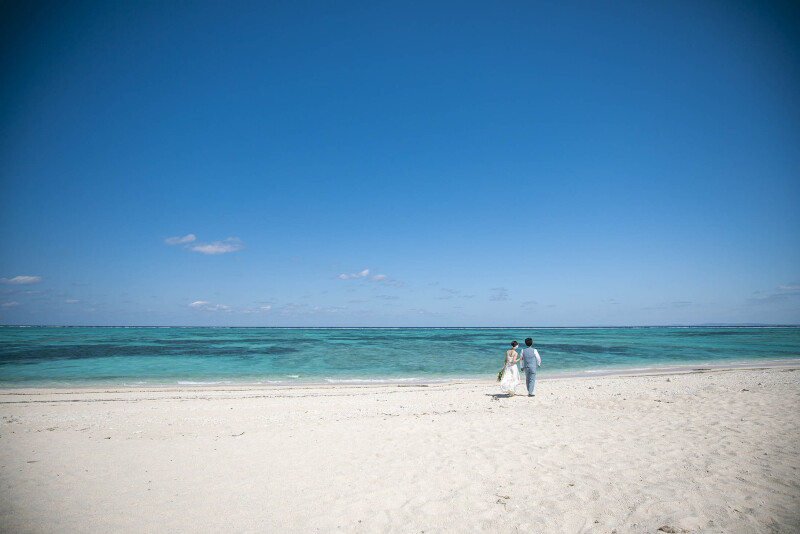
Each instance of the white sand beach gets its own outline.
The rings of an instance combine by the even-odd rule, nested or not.
[[[450,383],[425,386],[247,388],[241,387],[0,390],[0,531],[17,533],[88,532],[594,532],[799,532],[800,520],[800,368],[716,371],[644,376],[618,376],[539,380],[535,397],[499,397],[495,382]]]

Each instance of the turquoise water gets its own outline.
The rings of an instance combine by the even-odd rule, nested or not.
[[[200,328],[0,327],[0,386],[137,385],[228,383],[365,383],[385,381],[432,381],[456,378],[492,378],[500,369],[509,341],[532,337],[543,359],[542,375],[614,372],[623,369],[647,370],[668,367],[800,360],[800,328],[626,328],[546,329],[313,329]]]

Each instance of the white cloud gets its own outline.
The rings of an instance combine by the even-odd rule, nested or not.
[[[209,255],[223,254],[237,251],[243,248],[240,238],[230,237],[227,239],[210,243],[199,243],[189,246],[188,248],[193,251]]]
[[[309,306],[304,303],[287,303],[282,306],[278,309],[282,315],[296,315],[296,312],[301,311],[302,308],[306,308]]]
[[[76,299],[68,299],[64,302],[72,304],[80,302],[80,300]]]
[[[386,286],[401,287],[405,284],[404,283],[400,281],[392,280],[393,281],[388,281],[383,283],[382,285]]]
[[[15,285],[26,285],[38,283],[42,281],[42,277],[38,276],[16,276],[10,279],[4,278],[0,278],[0,284]]]
[[[504,301],[508,300],[508,292],[506,288],[492,288],[492,292],[490,300],[495,301]]]
[[[359,273],[346,274],[342,274],[338,275],[339,280],[340,279],[355,279],[367,277],[369,275],[370,271],[369,269],[365,269]]]
[[[338,313],[342,312],[346,310],[346,306],[335,306],[331,307],[323,308],[319,306],[314,306],[311,310],[312,313],[318,313],[316,312],[327,313]]]
[[[241,310],[242,315],[243,314],[249,314],[260,313],[264,312],[269,311],[272,309],[272,305],[265,305],[267,306],[252,307]]]
[[[748,299],[748,303],[753,304],[778,304],[792,302],[799,298],[800,298],[800,280],[786,285],[778,286],[777,289],[778,293],[766,294],[762,291],[754,291],[754,297]]]
[[[166,244],[171,245],[175,245],[188,243],[196,241],[196,236],[193,234],[187,234],[186,236],[180,237],[181,236],[171,237],[167,238],[164,240]]]
[[[10,301],[2,304],[0,307],[5,307],[3,308],[11,307],[19,305],[19,303],[15,301]]]
[[[370,276],[370,269],[366,269],[357,273],[345,273],[339,274],[336,278],[344,280],[366,278],[368,277],[369,281],[378,282],[384,282],[384,285],[391,285],[402,286],[402,282],[390,281],[387,282],[388,276],[384,274],[377,274]]]
[[[195,309],[206,311],[220,311],[229,312],[233,309],[229,306],[221,304],[212,304],[207,301],[196,301],[188,305],[188,306]]]
[[[207,301],[196,301],[188,304],[188,307],[197,310],[213,312],[233,312],[241,314],[254,314],[266,312],[272,310],[272,305],[267,305],[252,307],[235,309],[230,306],[222,304],[214,304]]]
[[[223,240],[208,243],[202,242],[196,242],[196,236],[192,233],[182,237],[178,236],[165,239],[164,242],[169,245],[183,245],[186,249],[208,255],[214,255],[227,253],[241,250],[243,246],[240,239],[236,237],[229,237]]]
[[[776,304],[792,302],[799,298],[800,298],[800,291],[785,291],[783,292],[766,295],[759,295],[748,300],[749,303],[754,304]]]

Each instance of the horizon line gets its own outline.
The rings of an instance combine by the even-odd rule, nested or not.
[[[800,324],[784,323],[707,323],[687,324],[674,323],[670,324],[628,325],[592,325],[570,326],[449,326],[233,326],[213,325],[209,326],[185,325],[79,325],[57,324],[1,324],[0,328],[185,328],[265,329],[600,329],[623,328],[746,328],[793,328],[800,327]]]

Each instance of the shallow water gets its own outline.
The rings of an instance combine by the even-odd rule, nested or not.
[[[492,378],[501,367],[509,341],[532,337],[543,359],[542,375],[614,372],[623,369],[644,370],[740,362],[763,363],[800,359],[800,327],[652,328],[442,329],[413,328],[337,329],[74,327],[0,327],[0,387],[37,386],[248,383],[283,384],[310,382],[337,383],[363,383],[431,381],[459,378]]]

